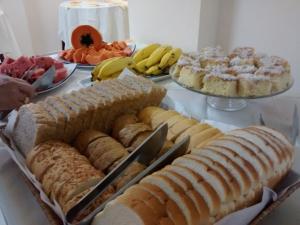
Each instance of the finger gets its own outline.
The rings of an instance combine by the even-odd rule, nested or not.
[[[33,96],[35,92],[34,88],[29,84],[27,83],[26,85],[25,83],[21,84],[19,83],[18,85],[19,91],[26,95],[26,96],[30,98],[33,97]]]

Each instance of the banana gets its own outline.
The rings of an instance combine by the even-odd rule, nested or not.
[[[110,75],[109,77],[106,77],[102,80],[112,79],[117,78],[120,74],[122,71],[119,71],[115,73]]]
[[[144,59],[148,58],[156,49],[160,47],[160,45],[156,43],[152,44],[151,44],[143,48],[138,51],[137,52],[133,57],[134,62],[137,63],[138,63]]]
[[[143,73],[147,70],[146,64],[148,59],[147,57],[146,59],[144,59],[138,63],[136,64],[135,68],[138,72]]]
[[[169,50],[161,59],[159,65],[160,69],[163,69],[168,66],[168,63],[172,55],[171,52],[171,50]]]
[[[97,78],[97,77],[102,66],[106,64],[108,62],[114,60],[116,60],[122,57],[113,57],[115,58],[110,58],[102,61],[102,62],[95,66],[95,68],[93,69],[91,73],[92,77],[92,79],[93,81],[98,79]]]
[[[182,50],[179,48],[173,48],[171,51],[171,55],[172,55],[168,62],[168,66],[171,66],[177,62],[180,57],[182,53]]]
[[[154,65],[160,62],[161,58],[170,50],[171,50],[171,46],[165,45],[164,45],[160,47],[155,50],[149,57],[147,61],[146,66],[149,68]]]
[[[160,69],[158,64],[155,65],[150,67],[146,72],[147,75],[158,75],[162,73],[162,70]]]
[[[125,68],[129,66],[133,63],[133,61],[132,57],[121,57],[121,58],[107,62],[106,64],[102,66],[98,74],[98,78],[100,79],[104,79],[113,75],[113,74],[123,70]]]

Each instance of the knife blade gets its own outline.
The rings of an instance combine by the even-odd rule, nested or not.
[[[138,159],[143,162],[149,162],[150,158],[151,157],[141,156],[142,152],[143,153],[152,155],[154,158],[154,152],[158,152],[162,147],[165,141],[167,135],[168,129],[168,124],[163,124],[156,129],[146,140],[131,153],[130,153],[126,159],[122,162],[114,169],[102,180],[95,186],[93,190],[80,200],[79,203],[67,212],[66,217],[67,221],[70,222],[82,211],[88,207],[93,201],[95,199],[103,193],[108,186],[114,182],[131,163]]]
[[[41,89],[46,89],[52,86],[53,84],[54,79],[55,75],[55,67],[53,64],[43,75],[34,82],[33,81],[32,85],[36,90]]]
[[[103,210],[107,203],[114,199],[118,196],[120,195],[131,186],[137,183],[143,178],[147,175],[152,173],[172,162],[177,158],[185,154],[186,154],[189,145],[190,137],[186,137],[181,141],[179,143],[175,144],[164,154],[150,165],[143,171],[136,176],[136,177],[131,180],[114,194],[108,199],[104,202],[84,219],[78,224],[81,225],[86,225],[90,224],[96,214],[97,214]]]

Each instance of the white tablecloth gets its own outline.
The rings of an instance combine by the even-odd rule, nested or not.
[[[182,108],[195,118],[201,119],[209,119],[224,122],[242,127],[257,123],[258,121],[258,113],[262,113],[268,126],[275,127],[284,132],[286,131],[288,136],[291,125],[293,109],[294,104],[298,104],[298,109],[300,109],[300,98],[295,96],[293,97],[288,94],[264,99],[253,100],[249,101],[248,107],[243,110],[236,112],[224,112],[213,109],[207,106],[204,96],[184,89],[167,79],[167,81],[159,82],[168,89],[168,97],[176,104],[178,108]],[[9,225],[28,225],[37,224],[50,225],[50,224],[25,183],[21,172],[10,158],[7,153],[0,149],[0,206],[3,210],[7,218]],[[282,224],[295,225],[300,225],[300,191],[298,190],[277,209],[260,224],[263,225],[280,225]],[[66,84],[50,94],[61,94],[82,88],[80,80],[90,77],[90,71],[77,70]],[[300,172],[299,136],[298,138],[296,160],[294,166],[295,171]],[[47,96],[44,95],[35,100],[41,100]]]
[[[12,57],[15,57],[20,55],[20,50],[18,45],[11,27],[4,12],[0,9],[0,53],[8,55]]]
[[[63,2],[59,7],[59,35],[60,39],[66,43],[65,47],[68,48],[71,46],[70,39],[73,29],[80,25],[86,24],[91,25],[98,29],[101,33],[105,42],[111,42],[117,40],[125,40],[129,39],[129,32],[128,11],[127,2],[113,3],[108,3],[102,2],[91,4],[86,3],[74,4],[67,2]]]

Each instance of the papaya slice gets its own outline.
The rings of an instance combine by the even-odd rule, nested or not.
[[[87,48],[78,48],[80,49],[76,49],[73,55],[73,61],[76,63],[82,63],[82,54],[83,54],[88,51]]]
[[[127,47],[127,43],[124,41],[119,41],[118,44],[121,48],[122,50],[126,48]]]
[[[65,59],[66,60],[72,62],[73,60],[73,55],[75,51],[75,49],[68,49],[67,52],[64,57]]]
[[[71,42],[74,49],[78,49],[84,47],[95,46],[96,48],[102,44],[102,37],[99,31],[93,27],[89,25],[80,25],[73,30],[71,37]]]
[[[101,56],[89,55],[90,54],[86,55],[85,60],[88,64],[92,65],[96,65],[100,63],[102,61],[102,57]]]
[[[59,52],[59,57],[64,59],[64,58],[67,53],[67,51],[65,50],[63,50]]]

